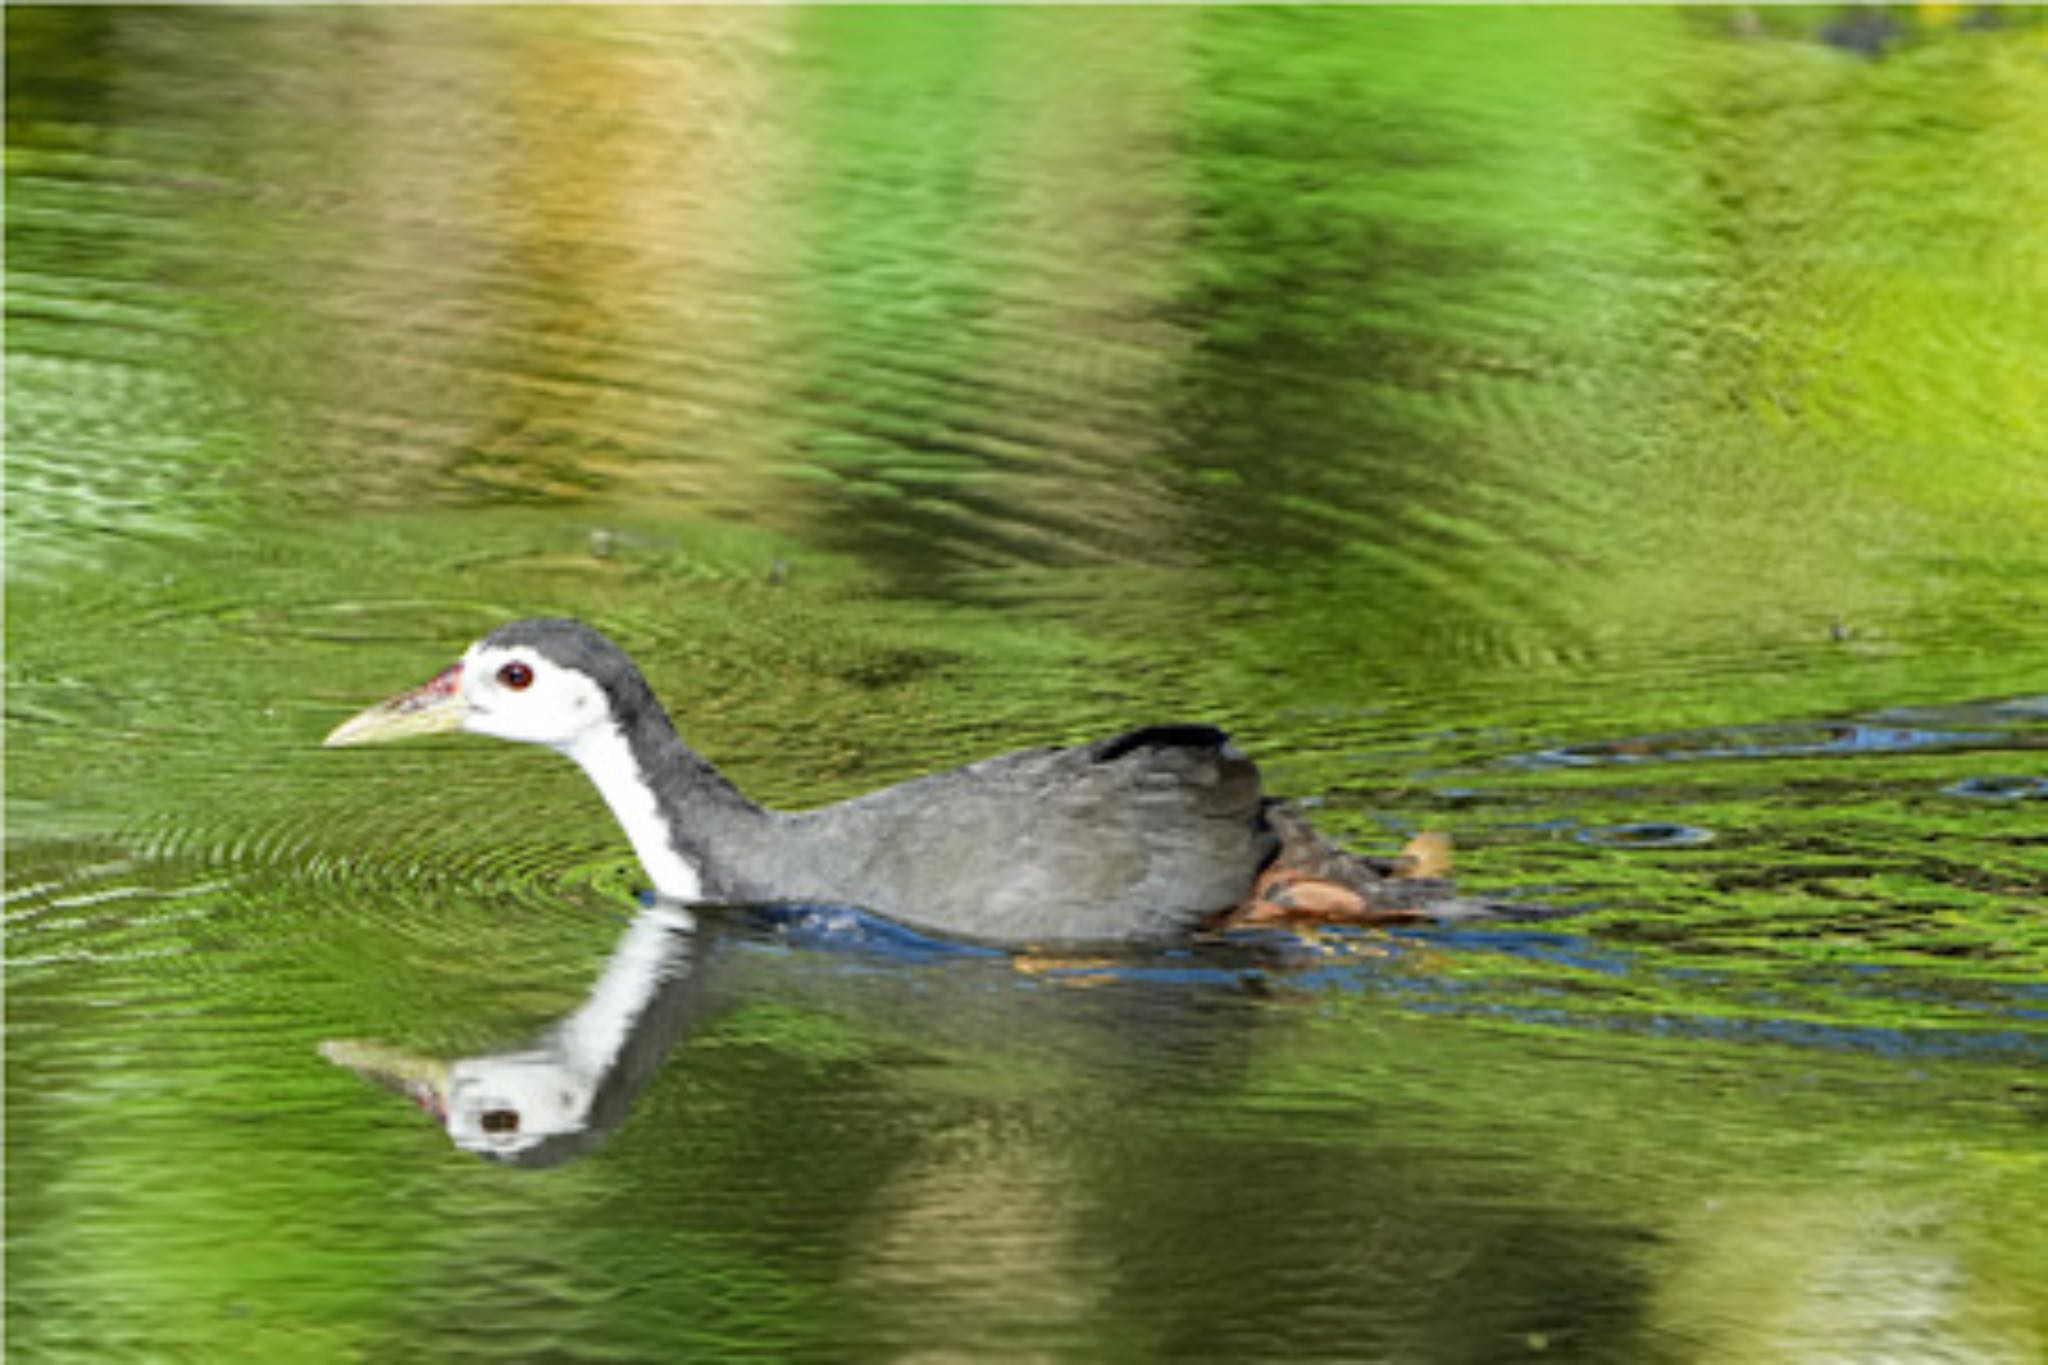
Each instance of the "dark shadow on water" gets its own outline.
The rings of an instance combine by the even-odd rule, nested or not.
[[[719,977],[735,955],[762,951],[816,954],[847,972],[897,974],[908,992],[931,992],[933,970],[973,972],[974,1004],[933,1027],[1001,1033],[1000,1019],[1025,992],[1074,990],[1075,1015],[1113,1053],[1141,1047],[1202,1054],[1210,1078],[1233,1071],[1246,1055],[1259,1016],[1214,1009],[1219,999],[1264,997],[1274,991],[1378,996],[1410,1012],[1460,1014],[1565,1030],[1590,1028],[1707,1040],[1781,1043],[1894,1057],[2006,1059],[2048,1056],[2042,1038],[2024,1030],[1933,1030],[1649,1010],[1590,1011],[1554,987],[1503,991],[1503,981],[1524,965],[1563,983],[1587,974],[1626,985],[1653,976],[1700,979],[1703,973],[1646,966],[1630,953],[1578,935],[1524,929],[1248,930],[1191,946],[1154,952],[1046,958],[935,938],[852,908],[803,905],[693,911],[656,902],[636,914],[583,1002],[528,1045],[449,1059],[420,1056],[386,1045],[342,1040],[322,1044],[322,1056],[406,1097],[440,1122],[454,1146],[511,1166],[546,1168],[595,1151],[622,1125],[673,1049],[720,1010]],[[2023,1025],[2043,1017],[2033,990],[1993,984],[1974,1007]],[[1849,985],[1891,999],[1897,992],[1874,967]],[[1469,975],[1441,970],[1446,954],[1493,967]],[[965,1002],[947,990],[920,1008],[936,1013]],[[1791,996],[1762,1002],[1796,1010]]]
[[[550,1167],[595,1150],[620,1126],[674,1048],[731,1002],[720,997],[721,977],[735,957],[751,952],[816,954],[843,972],[896,974],[909,992],[929,991],[933,969],[970,973],[978,1005],[949,1022],[974,1017],[973,1032],[989,1028],[988,1004],[1021,994],[1072,988],[1088,992],[1078,1017],[1123,1040],[1113,1045],[1185,1050],[1184,1028],[1211,1029],[1217,993],[1264,995],[1278,983],[1297,990],[1383,991],[1412,1004],[1434,1000],[1440,994],[1428,975],[1407,970],[1411,960],[1448,951],[1475,951],[1587,970],[1622,970],[1620,962],[1585,940],[1558,934],[1466,931],[1450,934],[1329,930],[1312,937],[1278,930],[1246,930],[1178,949],[1055,957],[1015,953],[926,935],[857,909],[808,905],[689,909],[650,900],[630,923],[580,1005],[526,1044],[460,1057],[439,1059],[368,1041],[333,1040],[321,1045],[323,1057],[407,1098],[440,1122],[455,1147],[513,1166]]]

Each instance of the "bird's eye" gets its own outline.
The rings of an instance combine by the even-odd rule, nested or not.
[[[534,679],[533,671],[529,665],[516,661],[505,664],[498,670],[497,679],[503,686],[516,691],[523,690],[530,686]]]

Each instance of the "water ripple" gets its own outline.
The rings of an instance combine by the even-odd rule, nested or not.
[[[1942,789],[1945,794],[1973,799],[2003,802],[2036,799],[2048,799],[2048,778],[2012,775],[1969,776]]]
[[[1825,755],[1898,754],[1930,750],[2016,747],[2023,742],[2017,734],[1990,731],[1912,728],[1850,721],[1815,723],[1765,723],[1647,734],[1564,745],[1505,760],[1511,767],[1592,767],[1668,762],[1763,759]]]
[[[1580,843],[1613,848],[1678,848],[1697,847],[1713,842],[1717,836],[1712,830],[1703,827],[1670,822],[1648,821],[1589,827],[1576,831],[1573,837]]]

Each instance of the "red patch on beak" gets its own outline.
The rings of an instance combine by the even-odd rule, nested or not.
[[[457,662],[442,671],[404,696],[399,703],[397,709],[401,713],[413,711],[444,700],[456,694],[459,689],[462,672],[462,664]]]
[[[431,1116],[445,1129],[447,1123],[447,1111],[445,1098],[430,1085],[416,1082],[411,1089],[411,1098],[420,1109]]]

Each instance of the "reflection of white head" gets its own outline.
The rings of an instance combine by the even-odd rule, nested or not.
[[[450,1067],[444,1121],[450,1139],[462,1149],[508,1160],[552,1137],[582,1128],[594,1094],[594,1077],[571,1066],[564,1054],[552,1050],[489,1055],[458,1060]]]
[[[656,906],[635,916],[585,1001],[530,1047],[443,1061],[372,1043],[336,1039],[322,1044],[322,1055],[368,1079],[405,1093],[438,1118],[457,1147],[515,1165],[552,1165],[594,1145],[621,1122],[633,1099],[705,998],[691,988],[695,919],[679,906]]]
[[[643,912],[631,923],[583,1004],[559,1023],[538,1048],[457,1059],[449,1069],[443,1121],[451,1140],[464,1149],[503,1160],[514,1160],[552,1138],[581,1132],[587,1126],[598,1089],[617,1065],[631,1033],[661,984],[686,968],[693,918],[679,907],[660,907]]]

